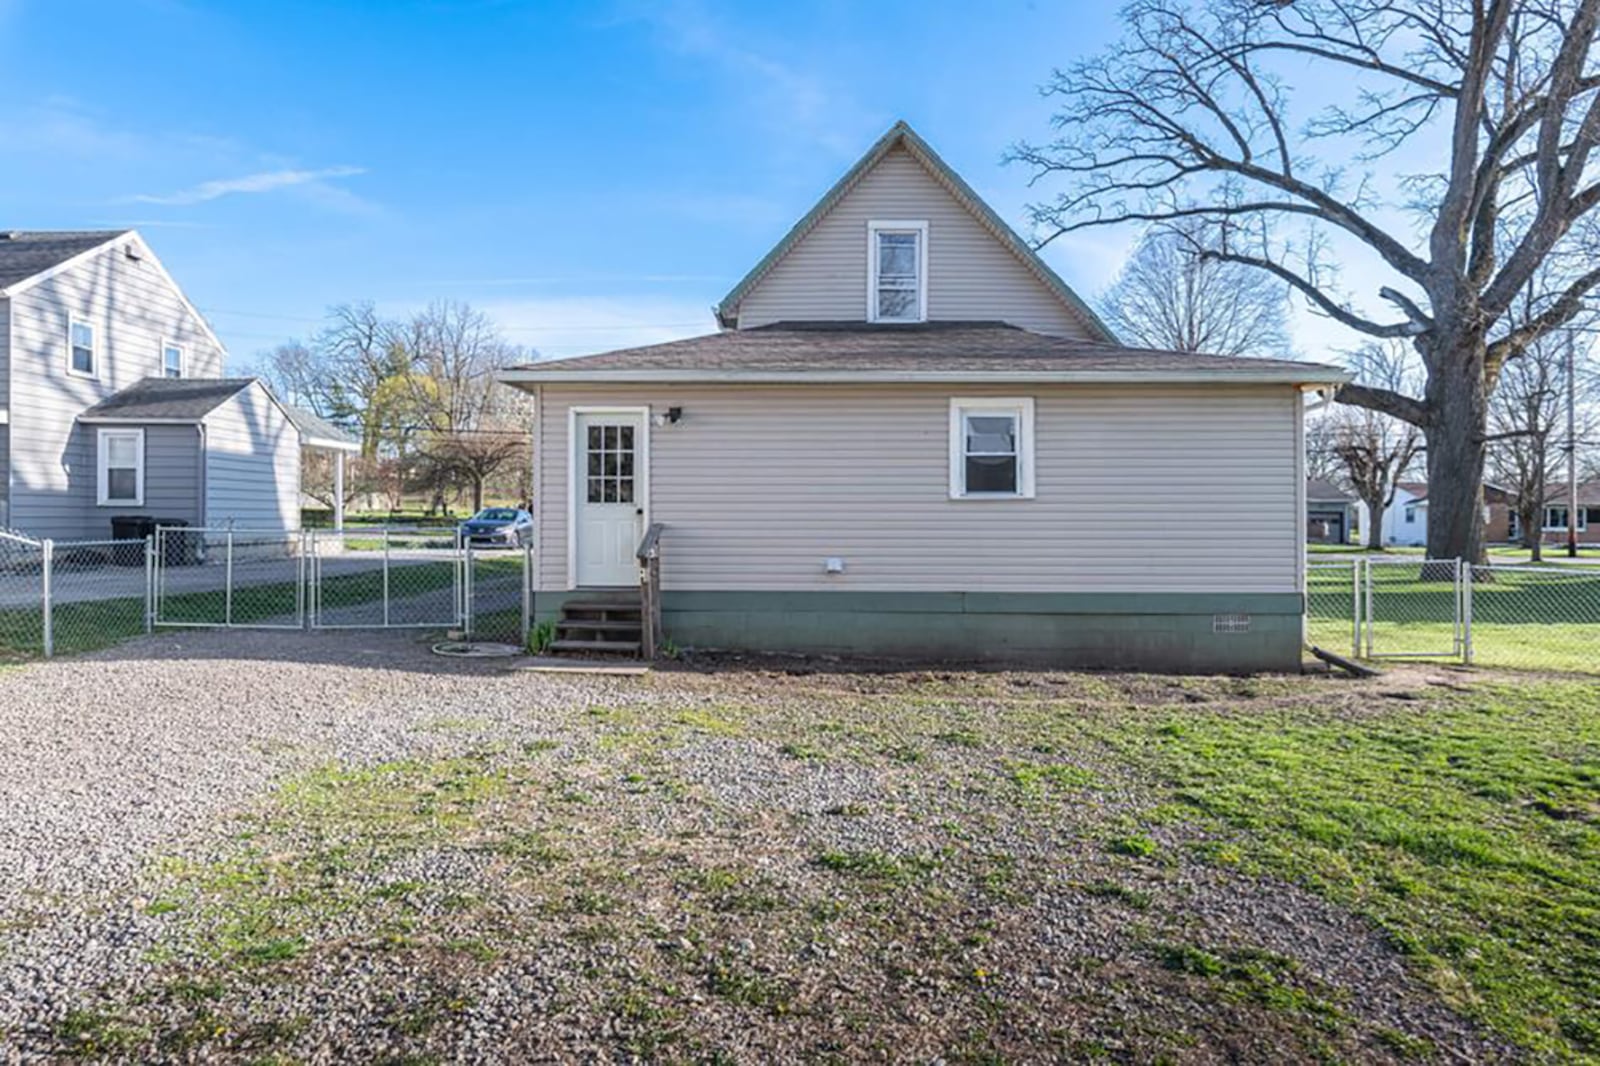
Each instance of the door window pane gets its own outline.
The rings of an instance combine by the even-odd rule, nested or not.
[[[585,469],[587,474],[586,497],[589,503],[634,503],[634,476],[635,470],[634,427],[627,425],[593,425],[588,427],[586,435],[587,453]]]

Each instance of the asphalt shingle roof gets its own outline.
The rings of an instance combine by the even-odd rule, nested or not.
[[[1000,322],[946,322],[904,326],[812,322],[777,324],[592,355],[531,363],[515,369],[537,375],[543,372],[614,372],[631,371],[900,372],[971,373],[976,379],[989,372],[1093,372],[1130,373],[1195,372],[1222,377],[1265,372],[1305,372],[1307,381],[1338,380],[1345,375],[1336,368],[1301,362],[1129,348],[1038,334]]]
[[[89,419],[104,418],[162,421],[197,421],[221,404],[254,382],[255,378],[195,379],[145,378],[133,385],[121,390],[85,411],[80,417]]]
[[[0,289],[7,288],[128,232],[124,230],[90,231],[0,231]]]
[[[352,447],[359,445],[358,439],[343,429],[307,409],[289,405],[284,405],[291,421],[303,436],[307,440],[332,442]]]
[[[1309,502],[1323,502],[1338,501],[1349,502],[1355,499],[1354,495],[1345,491],[1329,480],[1318,478],[1307,479],[1306,497]]]

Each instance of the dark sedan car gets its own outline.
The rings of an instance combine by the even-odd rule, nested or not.
[[[526,510],[514,508],[485,508],[459,526],[462,539],[477,547],[520,547],[531,541],[533,526],[533,516]]]

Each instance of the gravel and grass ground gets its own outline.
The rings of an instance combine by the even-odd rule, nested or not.
[[[437,659],[403,634],[192,634],[139,641],[95,656],[0,670],[0,1060],[309,1061],[1213,1061],[1582,1059],[1600,1052],[1600,681],[1404,668],[1378,680],[859,670],[840,664],[723,660],[634,677],[536,674]]]

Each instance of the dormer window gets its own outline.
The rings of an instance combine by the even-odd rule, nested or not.
[[[927,221],[869,221],[868,226],[869,247],[868,296],[868,322],[907,323],[924,321],[927,316],[926,276],[927,268]]]

